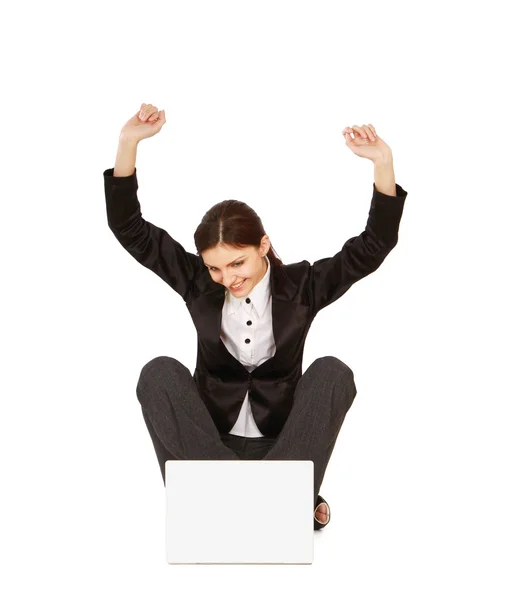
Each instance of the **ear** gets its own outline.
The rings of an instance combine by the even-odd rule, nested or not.
[[[270,240],[268,236],[266,235],[265,234],[262,238],[260,243],[261,249],[265,255],[267,254],[271,246]]]

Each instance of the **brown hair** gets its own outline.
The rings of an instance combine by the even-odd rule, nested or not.
[[[195,232],[194,237],[195,244],[199,254],[218,245],[226,245],[241,249],[244,245],[252,245],[259,249],[261,240],[266,233],[261,220],[255,211],[243,202],[231,199],[220,202],[211,207],[205,214]],[[271,244],[267,256],[272,266],[279,266],[283,264]]]

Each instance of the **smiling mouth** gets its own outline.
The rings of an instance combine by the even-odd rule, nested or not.
[[[236,287],[234,286],[233,286],[229,289],[235,290],[240,289],[244,284],[246,280],[244,280],[241,284]]]

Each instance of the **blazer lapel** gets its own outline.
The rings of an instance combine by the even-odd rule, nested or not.
[[[307,318],[309,312],[307,307],[299,304],[298,297],[295,303],[290,299],[295,297],[297,290],[297,286],[289,277],[282,267],[271,265],[270,284],[272,299],[272,322],[276,351],[272,357],[254,369],[252,373],[260,374],[271,369],[274,362],[281,361],[280,353],[281,349],[289,345],[296,325],[302,326],[302,320]],[[220,337],[223,307],[226,297],[224,285],[212,283],[219,288],[217,292],[207,296],[207,309],[209,313],[207,317],[207,328],[213,340],[217,341],[221,361],[227,361],[232,367],[234,363],[244,372],[248,372],[246,368],[230,354]]]

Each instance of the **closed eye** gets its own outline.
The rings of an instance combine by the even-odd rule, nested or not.
[[[244,262],[245,261],[240,261],[236,263],[234,263],[234,266],[239,265],[237,266],[241,266]],[[209,267],[209,270],[216,269],[215,267]]]

